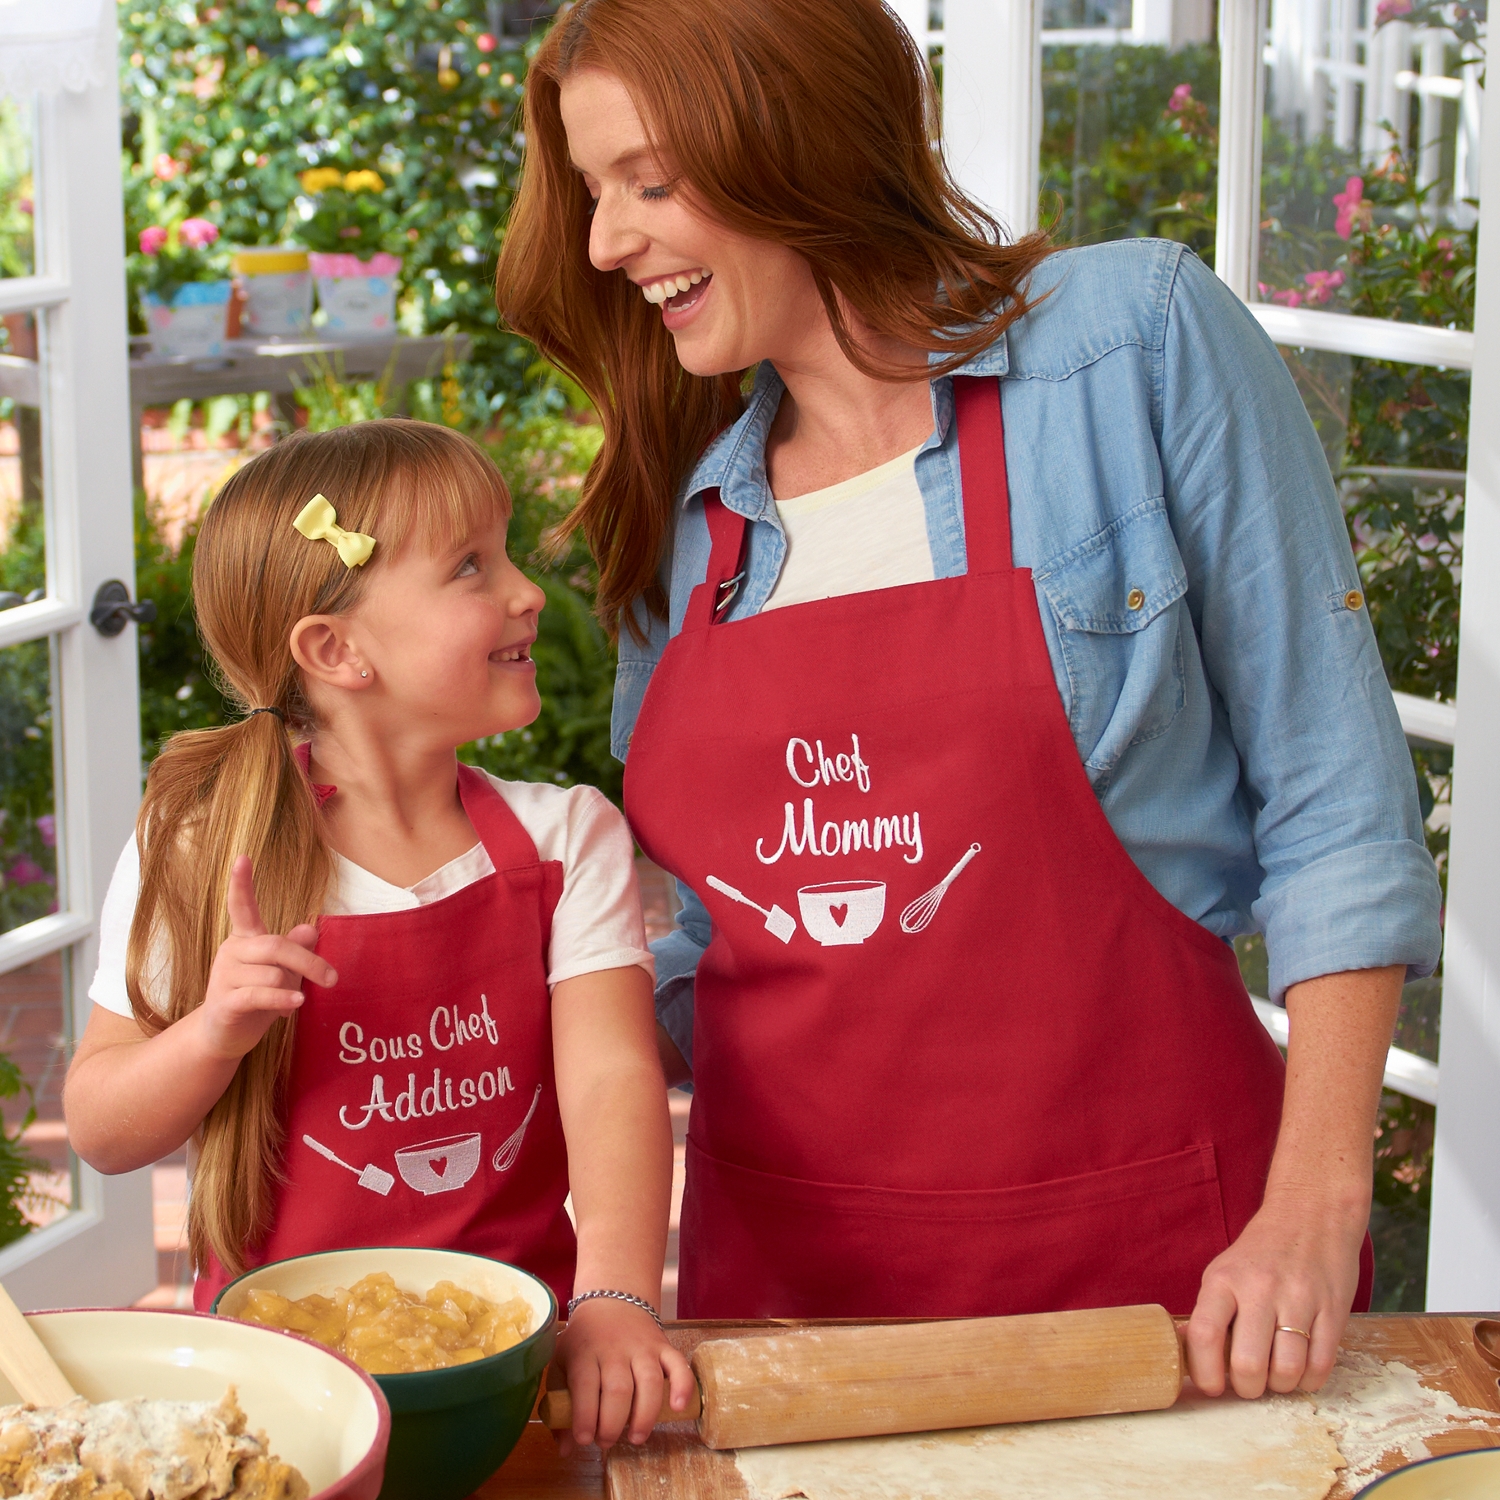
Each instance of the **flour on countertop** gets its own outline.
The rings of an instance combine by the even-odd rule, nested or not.
[[[1493,1412],[1461,1406],[1449,1392],[1424,1386],[1418,1371],[1399,1361],[1385,1362],[1366,1352],[1343,1352],[1326,1386],[1312,1397],[1315,1410],[1326,1421],[1348,1468],[1344,1482],[1354,1492],[1380,1474],[1382,1458],[1395,1453],[1406,1464],[1432,1456],[1426,1440],[1449,1431],[1466,1429],[1500,1434],[1500,1418]]]
[[[810,1443],[737,1451],[734,1460],[754,1500],[802,1496],[809,1500],[1323,1500],[1334,1484],[1341,1459],[1324,1422],[1304,1396],[1277,1396],[1258,1402],[1207,1398],[1189,1393],[1172,1410],[898,1436]]]

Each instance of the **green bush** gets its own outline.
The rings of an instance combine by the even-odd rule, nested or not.
[[[20,1139],[35,1117],[35,1109],[30,1105],[31,1091],[14,1062],[0,1052],[0,1099],[26,1098],[28,1102],[27,1110],[13,1130],[0,1121],[0,1248],[27,1235],[31,1227],[25,1216],[25,1210],[52,1206],[54,1201],[49,1195],[37,1191],[32,1187],[30,1174],[46,1170],[46,1163],[26,1150]]]

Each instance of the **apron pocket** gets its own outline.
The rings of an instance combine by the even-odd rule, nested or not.
[[[1191,1313],[1205,1267],[1228,1243],[1213,1145],[1205,1142],[1173,1154],[1091,1173],[1010,1188],[960,1191],[913,1191],[817,1182],[774,1175],[717,1160],[688,1140],[679,1313],[682,1317],[927,1317],[982,1316],[1156,1302],[1179,1314]]]

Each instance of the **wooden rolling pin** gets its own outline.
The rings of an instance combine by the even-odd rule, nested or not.
[[[1176,1402],[1182,1381],[1179,1341],[1170,1315],[1159,1304],[1117,1308],[903,1325],[814,1327],[776,1335],[704,1341],[691,1356],[700,1396],[685,1413],[674,1412],[663,1402],[659,1422],[695,1419],[706,1447],[720,1449],[1164,1409]],[[540,1403],[540,1418],[552,1429],[567,1429],[573,1420],[567,1391],[548,1391]]]

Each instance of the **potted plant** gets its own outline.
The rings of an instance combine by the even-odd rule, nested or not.
[[[348,172],[331,166],[308,169],[298,177],[305,196],[297,204],[296,236],[307,248],[327,332],[347,337],[390,336],[395,330],[395,304],[402,259],[385,248],[394,228],[395,215],[386,195],[385,183],[376,171],[365,169]]]
[[[202,218],[189,218],[167,225],[151,225],[140,232],[137,255],[131,257],[132,278],[138,287],[143,315],[150,331],[153,350],[161,355],[200,356],[220,354],[225,336],[225,322],[232,290],[224,252],[214,249],[220,233],[214,224]]]

